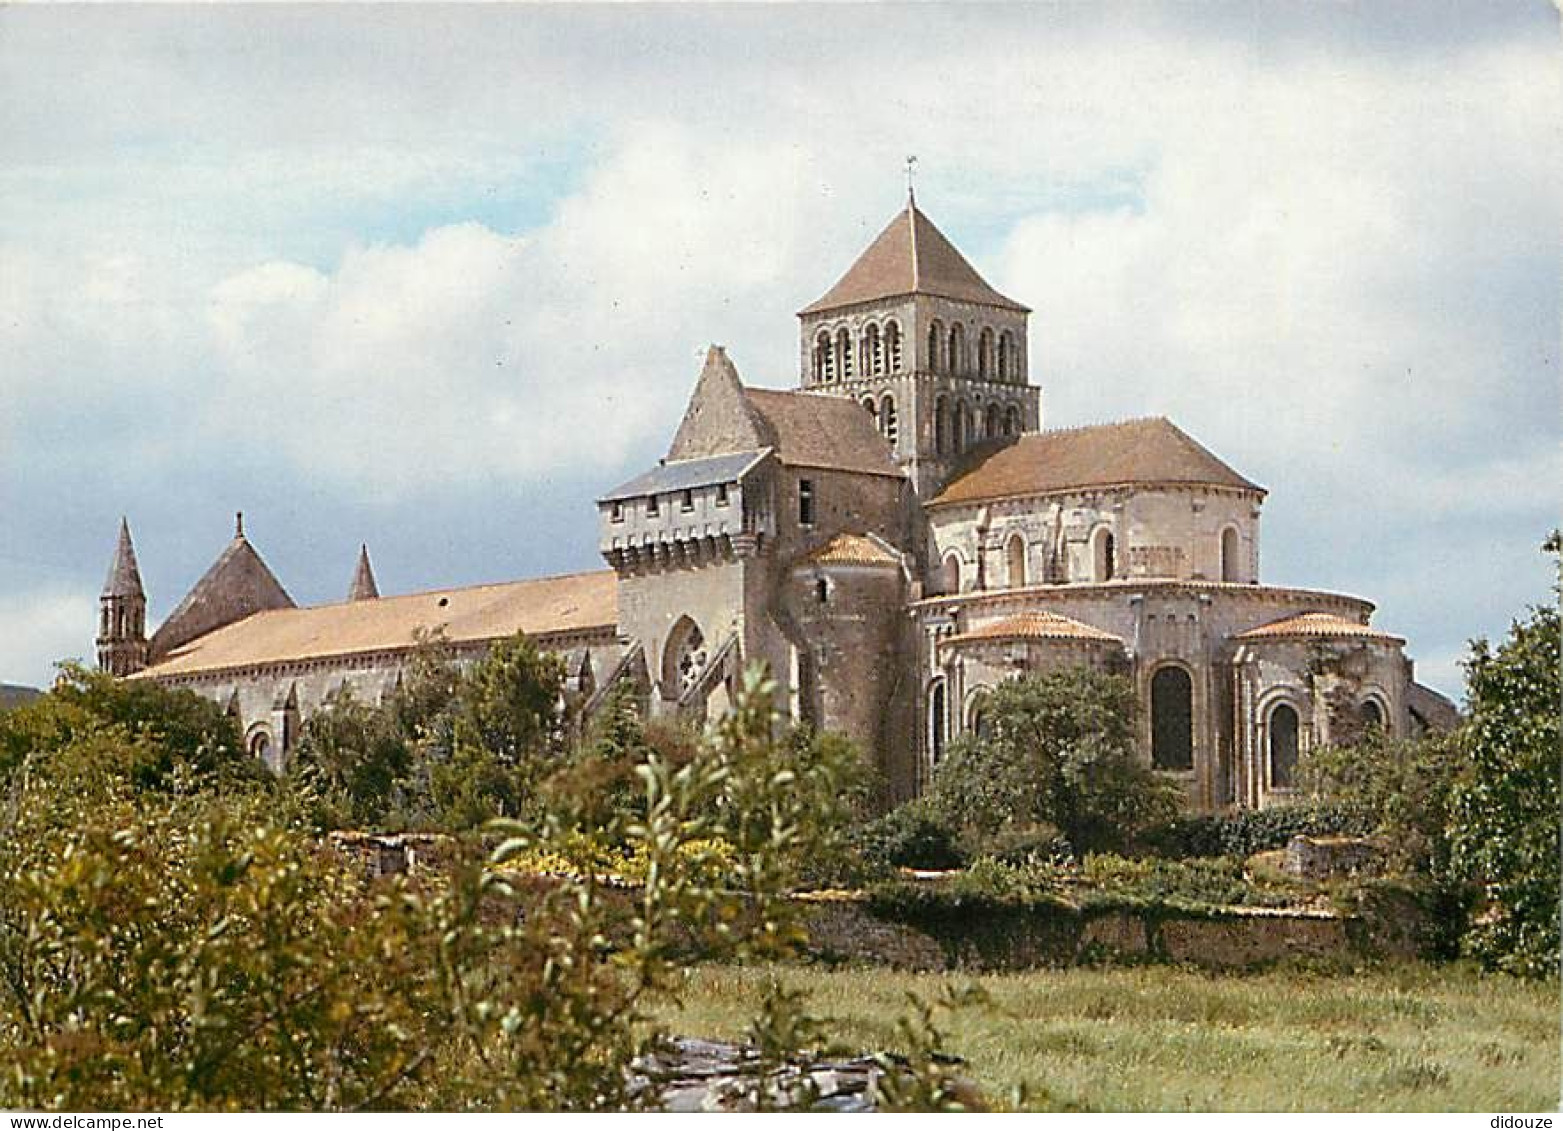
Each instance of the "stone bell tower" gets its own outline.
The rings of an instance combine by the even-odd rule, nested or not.
[[[116,676],[124,676],[143,669],[147,664],[148,646],[145,628],[146,598],[127,522],[123,517],[117,545],[100,598],[99,626],[96,640],[97,664],[100,670]]]
[[[936,494],[965,451],[979,443],[1040,429],[1040,390],[1028,382],[1027,327],[1029,309],[993,289],[921,211],[909,191],[906,205],[828,293],[799,312],[801,383],[805,390],[854,398],[872,415],[921,499]]]

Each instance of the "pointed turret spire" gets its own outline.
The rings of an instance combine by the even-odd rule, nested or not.
[[[122,517],[117,543],[100,598],[100,611],[96,643],[99,669],[117,676],[129,675],[145,666],[148,650],[145,628],[146,599],[127,519]]]
[[[116,548],[101,595],[105,597],[145,597],[127,518],[122,517]]]
[[[351,602],[378,599],[379,593],[370,563],[366,544],[361,544],[357,565],[349,590],[347,600]]]

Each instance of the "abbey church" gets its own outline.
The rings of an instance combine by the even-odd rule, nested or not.
[[[767,664],[793,717],[849,736],[877,763],[894,801],[918,794],[954,738],[982,729],[986,693],[1014,675],[1082,664],[1127,674],[1139,696],[1141,757],[1181,785],[1192,808],[1262,807],[1291,797],[1299,755],[1312,745],[1351,740],[1369,726],[1404,736],[1451,724],[1453,706],[1416,682],[1404,640],[1370,623],[1374,605],[1357,596],[1261,584],[1260,519],[1266,492],[1164,418],[1046,430],[1028,360],[1027,307],[993,289],[911,200],[825,295],[801,309],[797,388],[785,391],[747,386],[724,349],[712,347],[664,460],[598,499],[599,546],[608,570],[398,596],[381,596],[363,551],[344,603],[298,608],[237,523],[234,539],[157,630],[147,636],[146,602],[128,526],[122,526],[99,610],[98,664],[112,674],[190,688],[219,702],[239,719],[253,754],[284,769],[305,721],[344,686],[372,703],[392,688],[417,641],[436,632],[461,660],[521,631],[565,659],[571,700],[589,716],[613,687],[628,682],[652,714],[704,719],[723,711],[745,664]]]

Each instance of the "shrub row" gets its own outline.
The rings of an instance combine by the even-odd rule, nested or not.
[[[1155,855],[1171,859],[1226,856],[1242,859],[1258,852],[1284,847],[1293,836],[1368,835],[1375,831],[1372,816],[1358,807],[1337,803],[1313,803],[1223,814],[1183,816],[1145,830],[1139,839],[1142,848]]]

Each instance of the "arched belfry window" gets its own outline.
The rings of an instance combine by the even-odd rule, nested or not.
[[[1026,542],[1024,536],[1017,531],[1009,540],[1006,547],[1007,569],[1009,586],[1016,588],[1025,586],[1027,582],[1026,557]]]
[[[836,352],[839,375],[841,380],[851,380],[854,374],[854,362],[851,336],[848,330],[843,327],[837,332],[836,343]]]
[[[1240,552],[1239,536],[1236,527],[1228,526],[1223,532],[1221,538],[1221,578],[1223,582],[1235,583],[1241,581]]]
[[[882,375],[884,371],[884,361],[879,326],[871,323],[863,331],[861,364],[860,371],[864,376],[875,376]]]
[[[964,449],[969,415],[967,407],[963,400],[957,400],[954,407],[953,420],[952,450],[958,454]]]
[[[887,371],[892,374],[900,372],[902,363],[902,336],[899,324],[893,320],[887,322],[884,329],[884,345]]]
[[[949,447],[949,408],[947,398],[941,395],[935,401],[934,421],[935,433],[934,439],[935,454],[939,456],[945,455]]]
[[[881,431],[893,447],[896,443],[898,436],[898,422],[895,401],[891,395],[887,394],[883,397],[880,406],[879,419]]]
[[[956,323],[950,329],[948,338],[947,365],[948,370],[951,374],[962,375],[967,371],[965,355],[965,345],[964,328],[962,324]]]
[[[942,372],[944,368],[942,364],[941,354],[943,346],[943,329],[941,321],[935,320],[930,325],[928,334],[927,351],[928,355],[927,364],[930,371],[936,373]]]
[[[864,398],[861,403],[875,423],[877,429],[879,426],[879,420],[877,402],[872,396]]]
[[[1006,330],[999,335],[998,344],[998,365],[999,377],[1004,380],[1010,380],[1018,377],[1018,367],[1014,354],[1014,341],[1011,333]]]
[[[1112,532],[1107,527],[1101,527],[1096,532],[1092,539],[1093,581],[1099,583],[1113,580],[1117,575],[1117,550]]]
[[[978,344],[978,374],[980,378],[990,380],[994,377],[995,347],[993,329],[984,327],[980,333]]]
[[[819,382],[831,382],[834,378],[834,368],[830,336],[827,331],[822,331],[816,336],[813,354],[813,369],[815,380]]]
[[[999,437],[1001,428],[1001,411],[999,405],[991,402],[986,411],[984,437],[990,439]]]
[[[1298,714],[1292,706],[1283,703],[1274,707],[1269,716],[1268,737],[1268,748],[1271,788],[1283,789],[1292,787],[1299,754],[1299,740],[1300,722]]]
[[[945,594],[955,594],[960,591],[961,577],[960,558],[953,550],[944,557],[942,570],[941,587]]]
[[[1005,415],[1004,432],[1005,436],[1018,436],[1021,432],[1021,413],[1018,406],[1012,405],[1007,408]]]
[[[1188,672],[1179,667],[1169,666],[1156,671],[1151,683],[1152,764],[1156,769],[1180,771],[1193,769],[1193,737],[1192,682]]]

